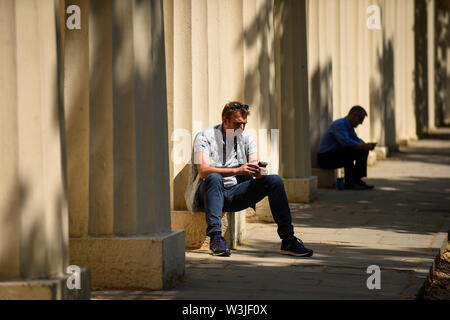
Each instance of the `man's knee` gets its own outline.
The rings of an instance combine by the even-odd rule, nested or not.
[[[355,149],[356,158],[357,157],[363,158],[367,158],[369,154],[369,151],[365,150],[363,150]]]
[[[353,148],[350,148],[345,150],[346,158],[348,159],[355,160],[360,159],[366,157],[368,157],[369,152],[365,150]]]
[[[205,178],[205,182],[207,185],[211,185],[218,184],[222,185],[223,181],[222,175],[221,175],[217,173],[211,173]]]
[[[263,179],[265,179],[268,184],[269,182],[269,185],[278,186],[284,186],[284,183],[282,179],[279,175],[268,175]]]

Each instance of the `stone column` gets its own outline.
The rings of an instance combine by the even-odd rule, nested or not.
[[[409,30],[410,26],[408,22],[410,13],[412,14],[408,8],[408,4],[409,0],[396,1],[392,10],[395,10],[394,17],[395,21],[393,25],[394,29],[394,70],[395,92],[395,116],[396,138],[396,142],[402,145],[407,144],[408,140],[408,101],[408,96],[413,94],[410,92],[411,86],[409,82],[413,80],[412,76],[413,68],[408,64],[410,55],[414,56],[414,50],[409,50],[408,44]]]
[[[341,21],[340,9],[341,7],[340,0],[336,0],[331,3],[327,12],[327,16],[329,16],[332,22],[331,25],[332,31],[329,33],[332,35],[330,40],[329,40],[332,44],[331,50],[332,60],[332,64],[331,68],[332,72],[332,83],[333,97],[332,101],[333,105],[332,109],[333,113],[332,115],[332,119],[337,119],[342,116],[346,108],[342,104],[341,100],[342,92],[342,88],[345,84],[341,82],[342,67],[341,62],[341,55],[344,54],[341,50],[342,46],[341,41],[343,36],[340,31]]]
[[[60,29],[59,22],[55,23],[55,17],[58,12],[57,3],[51,0],[20,0],[16,1],[2,0],[0,4],[0,21],[2,32],[0,36],[1,58],[0,93],[5,104],[1,107],[0,126],[0,149],[4,152],[1,158],[0,207],[0,232],[2,240],[0,247],[0,278],[5,281],[0,283],[0,299],[56,299],[89,298],[90,289],[89,276],[85,271],[81,275],[81,290],[69,291],[66,282],[69,277],[65,273],[68,262],[68,217],[61,145],[64,143],[62,125],[62,109],[59,91],[61,84],[58,77],[60,71],[57,33]]]
[[[385,143],[385,125],[384,121],[385,113],[385,101],[384,88],[385,84],[384,61],[386,59],[384,41],[383,43],[386,23],[385,25],[386,14],[383,0],[379,0],[371,3],[380,7],[381,11],[381,30],[374,29],[369,31],[370,51],[370,62],[369,83],[370,109],[368,121],[370,122],[370,141],[379,143],[375,149],[376,157],[378,160],[385,159],[387,155],[387,147]],[[365,18],[368,19],[367,13]]]
[[[415,105],[415,101],[414,97],[415,93],[415,62],[416,58],[415,56],[414,41],[415,33],[414,29],[415,23],[415,0],[407,0],[405,4],[405,30],[405,44],[406,48],[405,67],[405,80],[406,84],[405,99],[406,112],[405,117],[405,134],[408,141],[413,141],[418,139],[417,133]]]
[[[427,54],[428,48],[427,44],[428,40],[427,33],[427,0],[419,0],[414,3],[415,8],[414,21],[414,39],[415,71],[414,75],[415,81],[415,93],[414,98],[415,100],[414,107],[416,115],[416,123],[417,135],[421,138],[427,135],[428,131],[428,75]]]
[[[341,82],[340,79],[341,74],[340,65],[340,31],[339,19],[340,1],[330,1],[322,0],[316,1],[310,0],[306,2],[308,13],[307,17],[308,37],[308,65],[309,87],[310,137],[311,152],[312,174],[318,178],[318,187],[328,187],[335,186],[337,170],[323,170],[318,167],[317,160],[317,153],[319,146],[321,137],[333,120],[340,117]]]
[[[414,0],[404,0],[393,2],[385,1],[383,9],[384,10],[383,21],[383,34],[384,38],[382,55],[380,61],[384,64],[383,79],[383,91],[385,105],[384,114],[384,140],[385,144],[389,149],[396,150],[399,144],[406,144],[409,140],[417,138],[416,133],[415,101],[413,99],[415,91],[414,84],[414,73],[420,72],[420,70],[415,71],[414,28],[418,23],[415,23],[414,4]],[[420,32],[418,27],[416,32]]]
[[[132,235],[137,233],[136,210],[137,173],[136,166],[136,111],[134,107],[135,103],[135,86],[134,82],[135,66],[133,40],[133,12],[131,3],[127,1],[114,1],[112,9],[112,66],[113,114],[114,142],[113,148],[114,168],[114,233],[118,235]]]
[[[368,29],[366,24],[367,18],[363,19],[357,17],[367,17],[366,10],[372,3],[370,0],[355,0],[356,12],[355,18],[356,20],[356,27],[357,35],[355,41],[357,42],[356,49],[356,58],[355,62],[357,66],[357,75],[358,86],[356,103],[346,106],[345,110],[347,115],[349,109],[355,104],[361,105],[367,112],[370,118],[371,110],[369,88],[370,90],[370,52],[371,48],[370,43],[370,35],[373,31]],[[371,122],[370,124],[370,119],[366,118],[363,124],[356,128],[357,133],[360,138],[367,142],[371,141],[370,130]],[[372,164],[376,161],[372,158],[370,153],[368,163]]]
[[[435,0],[429,0],[426,5],[427,19],[427,47],[428,49],[427,54],[428,76],[428,132],[435,130],[436,126],[436,118],[435,114],[436,106],[436,100],[435,69],[436,64],[435,59],[436,52],[435,29],[436,7]]]
[[[242,15],[242,0],[228,2],[216,1],[169,0],[164,2],[164,11],[166,31],[165,38],[166,45],[169,131],[171,208],[172,228],[186,229],[186,247],[191,248],[207,247],[205,213],[199,213],[194,216],[187,211],[184,196],[189,174],[193,139],[200,130],[221,123],[221,111],[226,102],[243,98]],[[223,215],[223,233],[231,245],[233,236],[229,227],[241,220],[237,219],[237,213]]]
[[[347,116],[349,109],[355,105],[361,105],[366,109],[370,119],[357,129],[358,134],[364,141],[372,141],[371,132],[371,80],[371,37],[373,33],[381,32],[377,30],[369,30],[366,24],[367,18],[366,9],[373,3],[365,0],[331,1],[316,1],[310,0],[308,4],[308,36],[310,96],[310,121],[311,153],[313,168],[317,166],[317,151],[321,137],[333,120]],[[328,170],[313,169],[313,174],[318,175],[320,186],[332,186],[335,182],[336,172]],[[369,155],[369,165],[375,162],[375,151]]]
[[[317,168],[317,151],[322,133],[320,129],[321,93],[321,78],[320,53],[320,39],[319,8],[320,1],[313,1],[307,0],[308,10],[308,45],[307,43],[308,55],[309,93],[310,131],[311,155],[311,162],[313,167]],[[325,122],[328,120],[328,116],[324,115]]]
[[[70,5],[76,5],[80,8],[81,18],[80,30],[65,30],[63,47],[64,51],[64,109],[66,142],[64,151],[67,165],[66,174],[67,178],[69,219],[69,231],[70,237],[80,237],[88,235],[89,213],[89,171],[90,139],[89,76],[89,26],[88,22],[89,10],[88,0],[67,0],[63,8],[64,13]]]
[[[340,116],[340,90],[339,31],[339,1],[332,1],[320,0],[318,1],[307,1],[308,13],[308,63],[309,85],[310,136],[311,152],[311,159],[313,174],[318,177],[318,184],[323,187],[329,184],[334,184],[335,178],[335,172],[330,170],[322,170],[318,168],[317,159],[317,153],[319,146],[321,137],[333,120]]]
[[[310,202],[316,197],[317,177],[311,175],[311,162],[309,132],[308,74],[307,50],[306,27],[305,1],[275,1],[275,18],[276,38],[275,42],[277,66],[277,90],[280,112],[280,132],[281,142],[280,165],[279,174],[283,177],[290,202]]]
[[[384,133],[385,145],[388,147],[389,151],[394,151],[398,149],[396,133],[396,96],[396,80],[395,75],[396,61],[395,57],[396,53],[396,38],[395,34],[396,12],[396,2],[392,1],[385,1],[383,9],[383,54],[381,60],[383,68],[383,84],[384,120]]]
[[[84,18],[89,19],[89,40],[90,92],[89,96],[90,112],[90,160],[89,165],[90,169],[89,192],[89,235],[113,235],[113,196],[113,107],[112,84],[112,15],[111,0],[105,1],[89,1],[89,16]]]
[[[450,0],[436,1],[436,24],[435,28],[436,36],[436,74],[437,72],[436,80],[436,124],[439,126],[448,126],[450,123],[450,42],[450,32],[449,28],[450,20]]]
[[[0,22],[2,31],[0,35],[0,64],[2,72],[0,74],[0,88],[2,97],[0,124],[0,150],[2,150],[2,157],[0,157],[0,172],[3,178],[0,184],[0,268],[1,280],[19,278],[21,274],[20,269],[20,228],[20,201],[21,185],[19,180],[18,149],[18,136],[17,83],[16,32],[15,0],[0,1]]]
[[[88,234],[73,234],[70,240],[70,260],[72,264],[89,267],[92,271],[92,285],[99,288],[140,289],[163,289],[184,273],[184,256],[185,240],[183,231],[172,231],[170,219],[169,163],[164,32],[162,0],[131,1],[109,0],[105,1],[88,1],[89,40],[81,37],[71,39],[79,42],[79,48],[89,48],[89,63],[81,72],[90,74],[88,104],[89,118],[84,116],[82,125],[89,128],[89,158],[84,156],[84,172],[79,173],[89,177],[89,207],[87,212],[75,213],[88,217]],[[66,49],[66,68],[74,70],[75,66],[71,65]],[[74,98],[73,88],[66,86],[66,95]],[[66,37],[66,45],[76,45],[71,42],[68,30]],[[69,158],[76,156],[68,146],[67,154]],[[83,221],[83,218],[77,217],[73,221]]]
[[[258,145],[258,151],[260,159],[269,163],[269,172],[274,173],[278,173],[279,163],[279,155],[277,134],[279,133],[278,120],[278,114],[276,104],[276,95],[274,47],[274,35],[273,16],[274,5],[273,1],[252,0],[248,1],[243,1],[243,32],[241,37],[243,41],[244,71],[244,90],[245,102],[251,106],[251,115],[249,118],[249,123],[246,128],[257,139]]]
[[[367,15],[366,11],[369,6],[375,4],[369,0],[357,1],[357,11],[356,15],[357,23],[357,65],[358,91],[357,104],[362,106],[367,112],[368,116],[362,125],[358,126],[356,130],[358,136],[366,142],[374,142],[373,138],[371,135],[371,119],[370,119],[372,104],[371,106],[370,91],[371,65],[370,54],[372,50],[371,36],[376,32],[380,33],[380,30],[374,30],[368,29],[367,24],[368,15]],[[369,167],[376,163],[376,151],[370,151],[367,163]],[[346,115],[348,111],[352,105],[347,106]],[[365,19],[358,19],[358,17],[365,17]]]

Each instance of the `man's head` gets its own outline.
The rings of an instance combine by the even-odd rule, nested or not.
[[[247,117],[250,113],[248,109],[248,105],[246,105],[236,101],[228,102],[223,109],[222,114],[222,124],[225,131],[228,129],[238,130],[239,129],[244,130],[247,123]]]
[[[352,127],[355,128],[359,125],[363,123],[364,119],[367,115],[367,113],[364,108],[363,108],[360,106],[353,106],[350,110],[347,117]]]

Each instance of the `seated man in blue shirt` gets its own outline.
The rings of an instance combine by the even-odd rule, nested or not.
[[[367,176],[367,159],[369,151],[375,149],[376,143],[366,143],[356,135],[354,128],[363,123],[364,119],[368,113],[360,106],[353,106],[346,117],[334,121],[326,131],[322,137],[318,151],[318,163],[321,168],[326,169],[334,169],[344,167],[345,173],[345,180],[344,189],[360,190],[371,189],[374,187],[366,184],[361,178]]]

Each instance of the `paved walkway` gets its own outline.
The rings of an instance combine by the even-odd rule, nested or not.
[[[429,140],[413,142],[408,148],[402,147],[399,152],[369,168],[367,182],[376,185],[376,189],[369,191],[344,191],[319,189],[319,200],[310,205],[293,205],[293,221],[296,233],[315,253],[312,258],[298,258],[283,256],[278,253],[280,244],[274,224],[247,223],[248,243],[232,253],[231,258],[214,257],[203,251],[193,251],[186,254],[186,277],[172,290],[154,292],[134,291],[101,291],[93,292],[92,298],[97,299],[302,299],[414,299],[424,283],[434,259],[446,241],[450,223],[450,140]],[[368,290],[366,282],[369,276],[367,269],[372,264],[381,268],[381,289]]]

